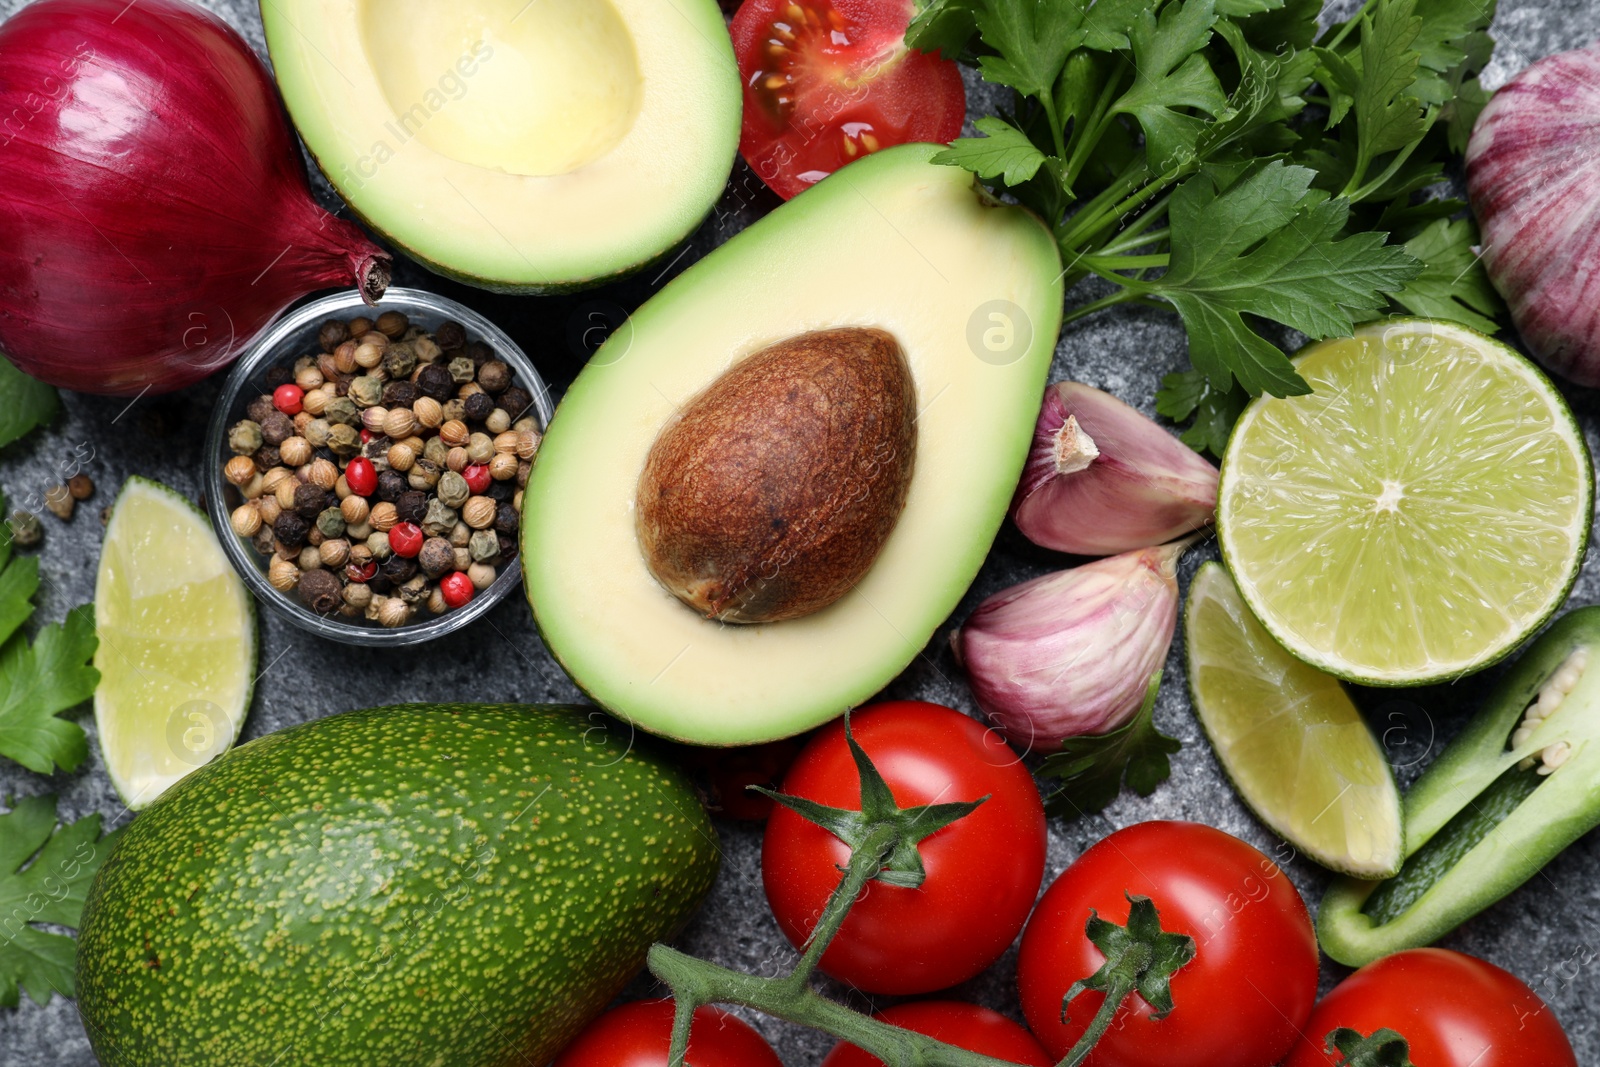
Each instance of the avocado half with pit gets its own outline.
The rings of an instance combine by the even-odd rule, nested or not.
[[[1004,518],[1026,456],[1060,321],[1062,295],[1058,252],[1045,226],[1023,209],[995,204],[963,170],[929,163],[938,146],[916,144],[889,149],[855,162],[772,212],[667,284],[597,351],[561,401],[527,483],[522,538],[525,587],[546,645],[579,685],[613,713],[655,733],[699,744],[747,745],[799,733],[871,698],[920,654],[969,588]],[[778,602],[728,591],[770,581],[779,587]],[[845,577],[817,603],[806,599],[828,576]],[[726,537],[721,551],[707,545],[720,530]]]
[[[408,255],[441,274],[500,292],[555,292],[601,283],[647,264],[690,234],[717,201],[731,168],[740,131],[741,90],[728,32],[715,0],[261,0],[269,54],[290,115],[326,177],[361,219]]]

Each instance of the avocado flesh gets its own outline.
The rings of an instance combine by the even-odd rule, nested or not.
[[[91,886],[80,929],[77,971],[79,1005],[99,1061],[109,1067],[170,1067],[175,1064],[283,1064],[490,1067],[545,1063],[639,971],[650,943],[671,937],[703,900],[719,868],[716,836],[687,782],[590,708],[505,705],[409,705],[346,713],[281,731],[235,749],[183,779],[133,822]]]
[[[1032,214],[988,201],[961,169],[928,163],[939,146],[907,144],[861,159],[788,202],[685,271],[640,309],[590,360],[560,404],[526,487],[522,538],[525,587],[546,644],[579,686],[610,711],[651,732],[698,744],[755,744],[798,733],[867,700],[917,657],[975,578],[1006,512],[1028,450],[1061,316],[1060,264],[1052,236]],[[744,627],[705,620],[651,578],[635,535],[634,505],[645,458],[665,422],[743,356],[802,332],[849,325],[882,328],[897,337],[911,368],[920,409],[914,470],[905,510],[864,580],[841,600],[807,617]]]
[[[714,0],[393,0],[262,0],[261,9],[276,77],[293,120],[325,175],[361,219],[400,249],[441,274],[498,291],[553,292],[597,284],[645,265],[690,234],[720,196],[738,144],[742,92],[727,30]]]

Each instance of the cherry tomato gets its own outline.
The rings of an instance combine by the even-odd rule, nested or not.
[[[627,1003],[600,1016],[576,1037],[549,1067],[667,1067],[674,1010],[671,1000],[648,1000]],[[691,1029],[687,1060],[697,1067],[782,1067],[781,1061],[759,1033],[736,1016],[713,1006],[703,1006],[695,1011]]]
[[[856,158],[888,146],[915,141],[948,142],[959,134],[966,111],[965,92],[957,63],[905,48],[903,37],[915,9],[914,0],[745,0],[729,27],[745,88],[741,154],[766,184],[787,200]]]
[[[277,387],[273,394],[273,404],[276,409],[285,414],[292,416],[300,413],[303,409],[303,391],[298,385],[287,383]]]
[[[976,975],[1000,957],[1022,927],[1042,879],[1046,836],[1043,804],[1030,774],[998,734],[959,712],[934,704],[906,701],[879,704],[852,715],[852,730],[902,807],[990,798],[972,814],[936,832],[919,844],[927,879],[916,890],[871,881],[821,960],[822,970],[866,992],[913,995],[941,989]],[[794,945],[802,946],[840,878],[850,850],[831,834],[780,805],[768,819],[762,862],[765,891],[782,930]],[[860,808],[859,778],[839,721],[819,732],[797,758],[784,781],[784,792],[836,807]]]
[[[377,484],[377,472],[371,461],[365,457],[358,456],[350,461],[344,472],[347,486],[353,494],[360,496],[369,496],[376,492]]]
[[[1285,1067],[1326,1067],[1340,1058],[1325,1051],[1328,1032],[1346,1026],[1367,1035],[1386,1027],[1408,1040],[1410,1061],[1420,1067],[1576,1067],[1578,1062],[1564,1031],[1548,1006],[1514,975],[1475,957],[1443,949],[1425,948],[1398,953],[1368,964],[1340,983],[1317,1005]]]
[[[1163,929],[1193,937],[1197,954],[1170,979],[1175,1009],[1161,1021],[1151,1019],[1153,1008],[1135,993],[1130,996],[1087,1061],[1088,1067],[1270,1067],[1286,1055],[1312,1008],[1318,982],[1318,951],[1308,911],[1292,883],[1272,861],[1243,841],[1206,825],[1154,820],[1119,830],[1086,851],[1056,880],[1041,899],[1022,939],[1017,971],[1023,1010],[1030,1028],[1055,1058],[1063,1056],[1084,1032],[1103,1000],[1101,992],[1085,992],[1073,1000],[1063,1023],[1062,1000],[1071,984],[1094,973],[1105,960],[1084,933],[1092,911],[1121,926],[1131,911],[1125,892],[1151,898]]]
[[[901,1004],[887,1009],[877,1016],[881,1021],[924,1034],[967,1050],[1028,1067],[1051,1067],[1053,1062],[1033,1035],[1013,1021],[989,1009],[957,1001],[923,1001]],[[825,1059],[820,1067],[884,1067],[883,1061],[848,1043],[840,1042]]]

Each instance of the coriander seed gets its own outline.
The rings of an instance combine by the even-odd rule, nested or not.
[[[493,446],[492,438],[485,434],[480,432],[471,434],[466,445],[469,457],[472,462],[478,464],[487,464],[495,453]]]
[[[396,628],[405,624],[410,619],[412,608],[399,597],[391,597],[385,599],[378,612],[378,621],[386,628]]]
[[[492,479],[496,481],[508,481],[516,477],[520,461],[514,454],[502,452],[495,452],[489,461],[489,472]]]
[[[386,533],[399,521],[396,507],[394,503],[385,500],[373,506],[370,510],[368,520],[369,524],[377,531]],[[387,538],[384,543],[387,547]]]
[[[341,537],[336,537],[325,541],[318,549],[323,566],[333,569],[340,568],[348,562],[351,548],[350,543]]]
[[[375,404],[366,408],[362,413],[361,419],[363,427],[372,435],[377,436],[384,434],[385,421],[390,412],[380,405]]]
[[[482,530],[492,525],[496,515],[496,502],[487,496],[474,496],[465,503],[461,510],[461,518],[470,527],[476,530]]]
[[[298,566],[294,562],[278,557],[274,557],[269,564],[267,573],[269,584],[280,591],[286,592],[294,589],[300,580],[301,572]]]
[[[355,356],[358,346],[353,340],[347,340],[339,345],[334,351],[335,366],[339,373],[347,375],[354,373],[358,367]]]
[[[407,445],[403,443],[397,443],[390,446],[386,454],[386,461],[392,470],[403,473],[411,470],[416,458],[414,451]]]
[[[228,481],[237,486],[243,486],[258,474],[257,469],[253,459],[248,456],[234,456],[228,460],[224,467],[224,476]]]
[[[363,609],[371,602],[373,595],[371,587],[362,582],[353,582],[345,586],[343,593],[343,601],[352,608]]]
[[[504,409],[494,408],[485,419],[485,426],[488,431],[496,434],[508,431],[511,425],[510,415]]]
[[[408,318],[404,313],[392,310],[381,313],[375,321],[374,328],[390,339],[397,339],[405,333],[409,324]]]
[[[451,419],[443,424],[439,430],[439,438],[447,447],[466,446],[472,435],[466,424],[458,419]]]
[[[297,565],[302,572],[307,572],[320,569],[322,565],[319,547],[309,545],[301,549],[296,559]]]
[[[270,526],[283,511],[275,496],[265,493],[253,503],[263,523]]]
[[[401,440],[411,435],[417,424],[412,411],[403,407],[389,409],[383,421],[382,429],[384,434],[392,439]]]
[[[255,473],[247,483],[240,488],[241,494],[248,500],[255,500],[263,494],[263,481],[260,473]]]
[[[283,440],[278,447],[283,464],[292,468],[297,468],[309,462],[312,458],[313,450],[310,444],[304,437],[292,436]]]
[[[429,611],[436,615],[441,615],[448,612],[449,606],[441,589],[434,585],[428,593],[426,603]]]
[[[331,461],[320,457],[313,460],[310,466],[309,481],[326,491],[332,491],[336,485],[339,475],[338,467]]]
[[[247,503],[234,510],[230,517],[230,524],[235,534],[241,537],[252,537],[262,527],[262,517],[260,511],[252,504]]]
[[[369,504],[364,497],[351,495],[344,498],[340,504],[340,511],[347,524],[353,525],[365,522],[369,512]]]
[[[46,490],[44,501],[46,507],[50,512],[63,521],[71,521],[76,503],[65,485],[55,485]]]
[[[443,420],[442,406],[439,401],[429,396],[418,395],[412,404],[413,414],[420,425],[426,428],[435,429],[441,425]]]
[[[383,350],[373,343],[364,341],[356,347],[354,354],[354,360],[357,366],[364,369],[370,370],[376,367],[383,361]]]

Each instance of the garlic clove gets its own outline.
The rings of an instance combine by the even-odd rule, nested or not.
[[[976,701],[1012,744],[1038,751],[1053,751],[1067,737],[1108,732],[1127,722],[1141,706],[1151,674],[1163,665],[1174,633],[1178,609],[1177,561],[1197,536],[1170,544],[1129,552],[1040,577],[1005,590],[983,601],[951,639],[958,660],[966,671]]]
[[[1214,467],[1150,419],[1105,392],[1074,382],[1059,382],[1046,389],[1031,449],[1011,514],[1019,530],[1033,542],[1049,549],[1084,555],[1104,555],[1160,544],[1202,528],[1212,521],[1216,504],[1218,473]]]

